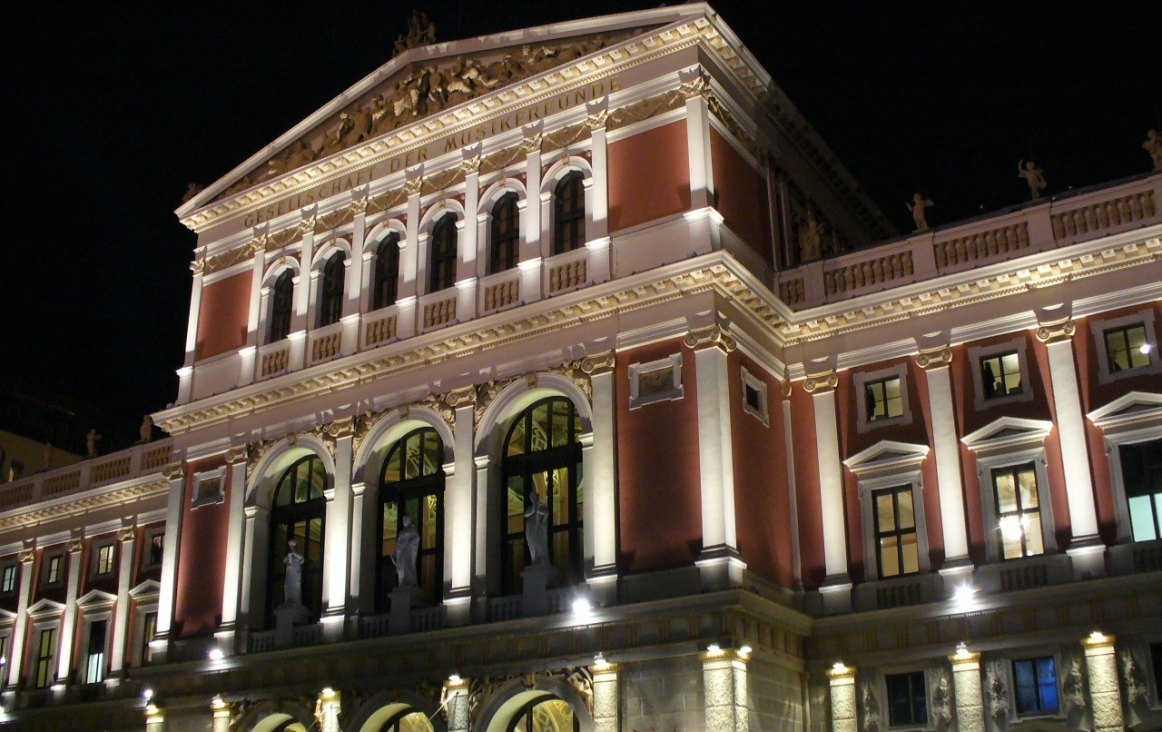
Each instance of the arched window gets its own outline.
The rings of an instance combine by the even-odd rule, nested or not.
[[[296,542],[296,550],[305,558],[301,570],[301,603],[309,609],[312,619],[319,619],[321,608],[323,556],[326,501],[324,494],[327,478],[322,460],[313,454],[298,460],[283,473],[274,491],[270,519],[270,547],[268,555],[267,614],[268,627],[273,627],[274,609],[285,600],[284,594],[286,571],[285,559],[288,553],[288,542],[293,538]]]
[[[491,229],[490,274],[505,271],[516,267],[519,256],[519,228],[518,197],[516,193],[510,192],[501,197],[493,209]]]
[[[339,321],[342,316],[345,272],[345,254],[341,251],[337,251],[328,260],[324,268],[322,279],[322,288],[319,305],[320,309],[319,327],[325,327]]]
[[[269,342],[274,342],[284,339],[289,335],[293,305],[293,293],[294,289],[293,272],[289,269],[285,269],[279,276],[274,285],[271,302]]]
[[[409,517],[420,538],[416,572],[421,598],[431,606],[442,601],[443,577],[443,499],[445,476],[443,469],[443,444],[435,429],[426,427],[412,431],[399,440],[391,449],[384,464],[379,491],[379,555],[377,567],[377,606],[385,612],[390,592],[397,586],[397,572],[392,558],[404,517]]]
[[[375,732],[431,732],[434,728],[426,715],[412,707],[407,707],[392,716],[380,726],[374,728]]]
[[[513,718],[505,732],[579,732],[580,728],[579,721],[568,703],[558,698],[549,696],[535,699],[523,707]]]
[[[454,283],[457,254],[457,242],[456,219],[455,214],[449,213],[439,220],[434,227],[431,240],[431,252],[429,274],[429,292],[435,292],[452,287]]]
[[[554,197],[554,221],[555,227],[553,243],[553,254],[559,254],[575,250],[582,246],[585,240],[585,213],[582,175],[580,171],[572,171],[563,177],[557,185]]]
[[[372,310],[383,308],[394,304],[397,294],[397,290],[399,259],[399,234],[392,232],[381,242],[376,251],[373,288]]]
[[[561,581],[567,585],[582,581],[583,532],[583,512],[582,452],[579,440],[581,429],[580,419],[572,402],[565,397],[550,397],[534,403],[515,420],[505,440],[502,467],[505,489],[505,509],[503,517],[502,582],[506,594],[521,592],[521,571],[529,560],[524,536],[525,512],[532,491],[536,491],[549,510],[548,549],[550,561],[560,574]]]

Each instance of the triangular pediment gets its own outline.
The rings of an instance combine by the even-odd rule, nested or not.
[[[1162,394],[1132,391],[1113,401],[1090,412],[1087,417],[1095,426],[1106,429],[1162,419]]]
[[[106,606],[114,604],[117,599],[115,595],[99,590],[94,589],[87,593],[76,601],[79,607],[86,608],[92,608]]]
[[[129,595],[135,599],[158,595],[161,589],[161,585],[157,581],[151,580],[145,580],[135,587],[129,590]]]
[[[883,440],[843,461],[845,466],[857,475],[873,471],[916,467],[927,455],[930,449],[928,445],[914,444]]]
[[[1053,425],[1052,421],[1027,419],[1005,416],[965,436],[960,441],[975,452],[997,449],[1010,449],[1025,446],[1039,445],[1052,430]]]
[[[55,615],[63,612],[65,606],[58,602],[46,598],[42,598],[28,608],[28,614],[33,617],[41,617]]]
[[[0,623],[4,623],[15,620],[17,614],[9,610],[0,607]]]

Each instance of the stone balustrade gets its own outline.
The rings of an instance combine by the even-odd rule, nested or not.
[[[421,331],[426,332],[446,325],[456,320],[457,308],[457,293],[455,288],[426,295],[420,299],[420,306],[422,314]]]
[[[285,339],[261,347],[259,354],[259,379],[264,379],[281,374],[286,371],[289,365],[290,343]]]
[[[509,308],[518,304],[521,300],[521,269],[513,268],[481,279],[479,285],[479,299],[478,310],[482,315]]]
[[[312,332],[310,342],[310,364],[323,362],[331,359],[340,354],[343,323],[336,323]]]
[[[587,249],[583,247],[576,250],[553,256],[546,260],[545,264],[546,280],[546,291],[551,295],[559,294],[570,291],[579,287],[588,281],[588,269],[589,253]]]
[[[397,324],[398,308],[392,307],[375,311],[364,316],[362,347],[367,349],[390,341],[397,336]]]

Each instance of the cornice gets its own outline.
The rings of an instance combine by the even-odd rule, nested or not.
[[[125,486],[112,490],[99,489],[99,492],[90,492],[69,497],[58,502],[47,505],[43,504],[35,510],[14,513],[0,518],[0,532],[36,525],[48,521],[76,516],[104,508],[143,500],[158,495],[164,495],[168,487],[167,482],[155,481]]]

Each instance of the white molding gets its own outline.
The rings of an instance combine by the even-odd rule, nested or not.
[[[856,398],[857,420],[857,432],[863,433],[883,427],[909,425],[913,422],[910,407],[908,389],[908,362],[902,362],[890,367],[871,372],[858,372],[853,375],[853,390]],[[901,408],[902,412],[899,416],[869,421],[867,414],[866,383],[893,377],[899,378],[901,398]]]
[[[1143,392],[1131,392],[1091,412],[1087,416],[1092,423],[1103,431],[1105,450],[1107,456],[1114,501],[1118,543],[1129,543],[1133,541],[1133,535],[1121,461],[1120,447],[1124,446],[1162,439],[1162,395]]]
[[[146,580],[129,590],[129,595],[136,600],[141,601],[151,598],[155,598],[161,591],[161,585],[157,581],[151,580]]]
[[[1053,428],[1053,422],[1003,416],[985,426],[961,438],[961,442],[976,453],[979,460],[996,451],[1015,449],[1041,444]]]
[[[86,610],[86,615],[88,615],[88,611],[104,607],[110,607],[116,603],[117,599],[116,595],[111,594],[94,588],[76,601],[77,606]]]
[[[684,395],[681,366],[682,362],[682,355],[680,351],[665,358],[645,363],[634,363],[629,365],[628,370],[629,385],[630,389],[629,408],[633,410],[652,403],[682,399]],[[640,394],[640,378],[648,374],[655,374],[668,370],[670,377],[669,387],[644,395]]]
[[[191,509],[196,509],[202,506],[222,503],[225,499],[225,484],[226,464],[211,470],[194,473],[191,495]],[[202,496],[202,484],[214,480],[218,480],[218,489],[216,494]]]
[[[1029,376],[1027,348],[1027,339],[1022,332],[1016,337],[1007,341],[987,346],[969,347],[968,352],[969,367],[972,372],[974,391],[974,407],[979,412],[1000,405],[1032,401],[1034,397],[1032,383]],[[1018,357],[1022,391],[1004,396],[987,399],[984,396],[981,368],[981,360],[1000,354],[1015,351]]]
[[[858,476],[871,476],[879,472],[903,469],[918,470],[920,464],[930,451],[930,447],[925,444],[915,444],[886,440],[882,440],[843,461],[843,464]]]
[[[65,609],[65,605],[47,598],[43,598],[27,608],[27,614],[36,621],[62,613]]]
[[[766,428],[770,426],[768,389],[766,381],[752,375],[745,366],[741,366],[742,400],[742,407],[745,413],[750,414],[763,423]],[[760,409],[753,408],[747,398],[747,391],[748,387],[759,394]]]
[[[1159,353],[1154,324],[1154,308],[1147,308],[1136,313],[1112,319],[1098,320],[1091,320],[1089,324],[1090,331],[1094,339],[1096,348],[1095,353],[1097,362],[1099,383],[1105,385],[1117,380],[1145,375],[1152,375],[1162,373],[1162,357]],[[1143,324],[1146,340],[1149,345],[1149,365],[1113,373],[1109,372],[1109,357],[1104,332],[1108,329],[1138,324]]]

